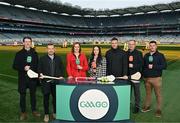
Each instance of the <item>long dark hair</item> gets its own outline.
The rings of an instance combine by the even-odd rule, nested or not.
[[[100,46],[96,45],[94,47],[93,45],[92,52],[90,58],[89,67],[91,67],[91,63],[93,62],[95,54],[94,53],[94,49],[96,46],[99,50],[99,52],[96,62],[97,66],[101,64],[102,57],[101,50]]]

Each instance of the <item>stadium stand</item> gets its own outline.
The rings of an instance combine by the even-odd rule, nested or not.
[[[20,0],[0,0],[0,2],[5,2],[9,4],[0,4],[0,42],[4,42],[21,41],[22,37],[29,35],[37,42],[45,43],[51,41],[58,43],[66,40],[69,42],[77,41],[84,42],[94,42],[92,41],[104,42],[108,41],[112,36],[116,36],[122,41],[126,41],[130,39],[135,39],[138,41],[144,41],[157,40],[163,43],[179,43],[180,41],[179,32],[180,34],[180,2],[175,2],[168,4],[159,4],[151,6],[141,6],[136,8],[114,9],[116,10],[103,11],[85,10],[67,6],[61,4],[55,3],[50,2],[46,0],[44,1],[38,0],[31,2]],[[32,7],[39,9],[37,10],[33,10],[29,8]],[[115,14],[120,15],[116,17],[110,17]],[[107,17],[98,17],[103,14]],[[17,4],[23,6],[25,7],[17,7]],[[73,16],[73,14],[79,14],[79,16]],[[88,13],[91,17],[85,17]],[[62,13],[66,13],[69,15],[62,15]],[[41,2],[41,5],[38,5],[38,2]],[[48,7],[47,4],[50,6],[55,6],[53,7]],[[144,14],[136,14],[142,12]],[[42,10],[48,10],[45,12]],[[58,9],[62,7],[63,9]],[[125,15],[130,13],[130,15]],[[165,11],[170,10],[167,12]]]

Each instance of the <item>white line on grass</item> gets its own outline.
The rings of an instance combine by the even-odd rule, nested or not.
[[[19,77],[10,75],[4,74],[0,74],[0,76],[9,77],[9,78],[18,79],[18,78]]]

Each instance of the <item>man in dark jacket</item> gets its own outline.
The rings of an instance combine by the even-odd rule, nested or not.
[[[42,87],[43,96],[44,108],[45,115],[44,117],[44,121],[47,122],[49,121],[49,98],[50,94],[52,95],[53,111],[53,115],[52,115],[55,120],[56,116],[56,85],[58,81],[59,80],[53,80],[45,79],[41,76],[44,75],[59,77],[59,79],[63,79],[63,71],[64,69],[62,61],[60,57],[55,54],[55,48],[53,44],[48,44],[47,46],[47,50],[48,54],[40,58],[39,64],[39,68],[40,78],[43,80],[41,81]]]
[[[149,44],[150,52],[146,54],[145,53],[144,60],[144,70],[143,72],[145,80],[146,94],[146,96],[144,106],[142,110],[142,112],[146,112],[150,111],[151,99],[152,88],[154,88],[155,93],[157,101],[156,114],[155,112],[156,117],[161,117],[161,113],[162,97],[161,92],[162,80],[161,75],[162,77],[162,71],[164,68],[165,70],[167,66],[165,58],[163,54],[157,51],[157,46],[156,41],[151,41]]]
[[[127,75],[128,71],[128,63],[127,56],[126,52],[119,48],[118,43],[118,39],[116,38],[112,38],[111,41],[111,49],[107,51],[105,56],[107,61],[107,75],[114,75],[116,77],[124,76]]]
[[[27,71],[30,69],[34,70],[32,71],[37,71],[38,65],[38,55],[35,50],[31,48],[32,40],[30,37],[24,37],[23,42],[24,45],[23,49],[16,53],[15,60],[14,58],[13,68],[18,71],[18,91],[20,94],[20,107],[21,111],[20,120],[24,120],[27,118],[26,109],[26,91],[28,87],[30,91],[31,109],[34,116],[38,116],[39,118],[40,114],[37,112],[36,111],[36,97],[35,93],[36,93],[37,80],[35,79],[30,79],[27,75]]]
[[[130,40],[128,43],[128,48],[129,48],[127,52],[129,61],[128,68],[129,68],[128,71],[128,76],[129,76],[136,73],[137,72],[142,72],[143,62],[143,57],[141,52],[136,49],[136,41],[134,40]],[[140,109],[140,81],[131,80],[131,84],[134,91],[135,102],[134,113],[138,113]]]

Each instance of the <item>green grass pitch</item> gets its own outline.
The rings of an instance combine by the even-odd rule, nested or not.
[[[162,90],[163,94],[163,116],[160,118],[156,118],[154,114],[155,112],[155,97],[153,93],[153,99],[152,106],[153,110],[147,113],[131,114],[131,120],[137,122],[180,122],[180,114],[179,116],[180,106],[179,104],[180,100],[180,65],[180,47],[178,46],[161,46],[160,51],[164,53],[168,62],[168,66],[167,70],[164,71],[163,76],[163,86]],[[0,122],[20,122],[19,119],[19,96],[17,90],[17,72],[12,69],[12,64],[14,56],[16,51],[18,51],[21,47],[4,46],[0,46]],[[38,110],[42,115],[40,118],[36,119],[32,116],[30,108],[29,97],[29,93],[27,93],[27,104],[28,120],[24,122],[43,122],[43,104],[41,89],[42,88],[38,87],[37,92],[37,108]],[[65,61],[66,53],[70,51],[70,48],[57,48],[57,54],[61,56],[65,65]],[[145,93],[144,83],[142,81],[141,84],[141,106],[142,104],[144,99]],[[46,52],[46,48],[44,47],[36,47],[36,49],[40,55],[40,56],[44,54]],[[81,50],[84,51],[87,55],[88,56],[91,52],[91,48],[87,47],[85,47]],[[105,47],[104,47],[102,51],[104,55],[105,51],[109,48]],[[132,96],[131,102],[133,103],[133,98]]]

